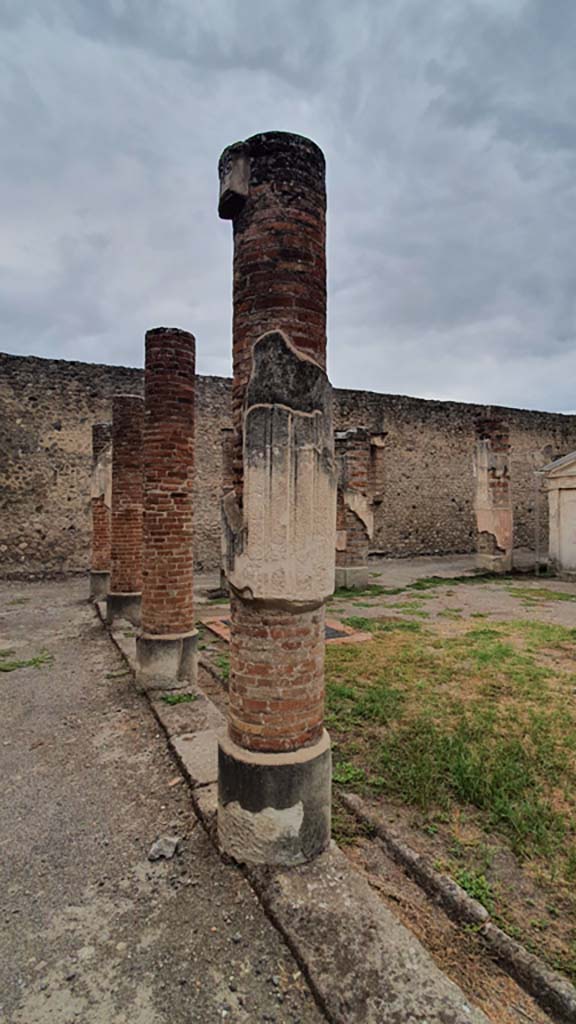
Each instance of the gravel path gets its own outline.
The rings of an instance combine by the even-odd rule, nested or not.
[[[315,1024],[324,1021],[288,949],[263,912],[239,870],[221,862],[195,818],[188,795],[145,701],[136,694],[123,664],[85,600],[85,580],[61,583],[0,583],[0,649],[15,651],[3,660],[29,660],[45,651],[50,657],[43,665],[0,673],[0,890],[2,897],[0,944],[0,1022],[10,1024],[208,1024],[222,1021]],[[173,860],[150,863],[147,855],[156,837],[174,833],[181,838],[180,852]]]

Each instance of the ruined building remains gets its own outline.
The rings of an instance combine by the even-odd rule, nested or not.
[[[147,332],[145,356],[145,408],[143,438],[143,533],[141,633],[137,639],[138,679],[143,687],[173,687],[195,678],[197,635],[194,623],[193,572],[194,405],[195,387],[195,340],[192,334],[176,328],[158,328]]]
[[[328,845],[330,834],[330,743],[324,727],[324,605],[334,586],[336,479],[333,444],[332,393],[326,374],[325,164],[323,154],[310,139],[273,131],[227,148],[220,161],[220,216],[234,221],[233,342],[233,487],[225,494],[223,514],[226,537],[226,573],[231,592],[230,703],[228,735],[220,742],[218,831],[222,848],[241,862],[296,864],[314,857]]]
[[[144,404],[141,396],[130,394],[114,395],[112,406],[112,502],[111,525],[111,570],[110,587],[107,599],[107,618],[110,623],[119,618],[124,618],[136,625],[140,625],[142,578],[142,524],[143,502],[142,461],[143,421]]]
[[[510,494],[513,506],[514,546],[534,548],[537,528],[543,555],[548,543],[547,503],[542,502],[539,527],[536,512],[534,470],[576,450],[576,416],[527,410],[492,408],[464,403],[431,401],[401,396],[338,389],[334,390],[334,429],[341,432],[360,426],[381,438],[381,449],[372,447],[380,480],[372,487],[374,530],[370,550],[391,556],[473,552],[477,545],[474,462],[478,420],[496,417],[508,424],[513,478]],[[0,354],[0,574],[85,571],[90,559],[92,446],[91,429],[94,423],[108,420],[114,393],[144,394],[143,370]],[[195,565],[198,570],[219,572],[221,557],[222,429],[231,427],[231,381],[222,378],[197,376],[195,407],[196,422],[194,504]]]
[[[335,433],[335,445],[338,474],[336,550],[336,587],[361,588],[367,586],[369,579],[368,558],[374,535],[374,524],[373,501],[371,490],[371,440],[369,431],[361,427]]]
[[[475,454],[475,466],[476,488],[475,506],[477,535],[477,548],[476,563],[478,568],[498,573],[507,572],[512,568],[513,538],[513,512],[511,491],[510,452],[509,426],[499,418],[481,419],[477,425],[477,440]]]
[[[106,599],[109,590],[111,553],[111,495],[112,427],[111,423],[95,423],[92,428],[92,450],[93,460],[91,485],[92,535],[90,584],[90,597],[96,601]]]

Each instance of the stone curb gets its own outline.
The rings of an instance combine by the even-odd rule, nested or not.
[[[357,794],[339,793],[337,798],[358,820],[372,828],[391,857],[458,923],[473,924],[495,958],[536,1001],[545,1011],[554,1013],[558,1018],[571,1024],[576,1023],[576,988],[560,974],[547,967],[543,961],[493,923],[485,907],[468,895],[464,889],[449,877],[436,871],[430,864],[426,857],[417,853],[394,834],[379,815],[375,814]]]

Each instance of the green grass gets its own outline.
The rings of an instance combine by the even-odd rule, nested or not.
[[[481,903],[490,914],[494,913],[495,903],[495,896],[493,888],[491,884],[483,873],[478,872],[472,869],[461,868],[456,870],[452,873],[456,882],[474,899]]]
[[[576,872],[576,856],[568,853],[576,847],[576,713],[573,706],[574,674],[551,668],[541,657],[551,645],[576,657],[576,630],[531,622],[479,625],[458,636],[441,638],[429,629],[406,632],[406,623],[389,620],[360,620],[354,617],[346,623],[373,632],[372,643],[327,648],[327,721],[335,742],[335,782],[361,791],[381,794],[429,814],[457,807],[475,809],[488,831],[503,834],[520,857],[546,857],[562,873]]]
[[[8,602],[8,606],[16,606],[23,605],[30,602],[30,598],[24,597],[20,597],[12,599]]]
[[[230,658],[228,654],[222,654],[216,657],[216,665],[223,680],[224,681],[228,681],[230,673]]]
[[[13,659],[12,656],[15,652],[12,650],[0,650],[0,672],[8,673],[19,669],[32,667],[37,669],[52,663],[54,656],[43,650],[37,655],[29,659]]]
[[[422,630],[421,624],[419,623],[392,617],[384,619],[370,618],[359,616],[350,616],[342,619],[343,624],[362,632],[370,632],[380,634],[386,632],[402,631],[405,632],[418,632]]]
[[[389,607],[403,611],[408,614],[416,617],[425,618],[429,617],[430,613],[422,609],[421,605],[417,599],[410,601],[396,602]]]
[[[348,588],[342,587],[336,588],[332,596],[332,600],[348,599],[363,597],[370,597],[391,596],[403,593],[405,588],[400,587],[390,588],[375,584],[369,584],[363,588]]]
[[[114,680],[124,678],[132,674],[129,669],[121,669],[115,671],[106,673],[105,679],[110,680]]]
[[[161,700],[166,704],[171,706],[194,702],[197,698],[197,695],[192,693],[173,693],[169,694],[162,694]]]
[[[519,599],[529,605],[535,605],[547,602],[572,602],[576,601],[576,595],[569,593],[557,591],[542,587],[529,587],[509,586],[508,591],[512,597]]]

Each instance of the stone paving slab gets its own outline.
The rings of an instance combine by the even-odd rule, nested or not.
[[[218,782],[218,737],[224,734],[224,729],[209,729],[193,734],[185,734],[181,736],[171,736],[170,741],[177,756],[181,762],[191,783],[195,786],[200,786]]]
[[[487,1024],[488,1018],[470,1004],[460,989],[437,966],[422,945],[394,916],[333,842],[329,851],[305,867],[271,873],[255,869],[247,872],[273,919],[285,934],[297,956],[304,963],[330,1017],[343,1024],[464,1024]]]

